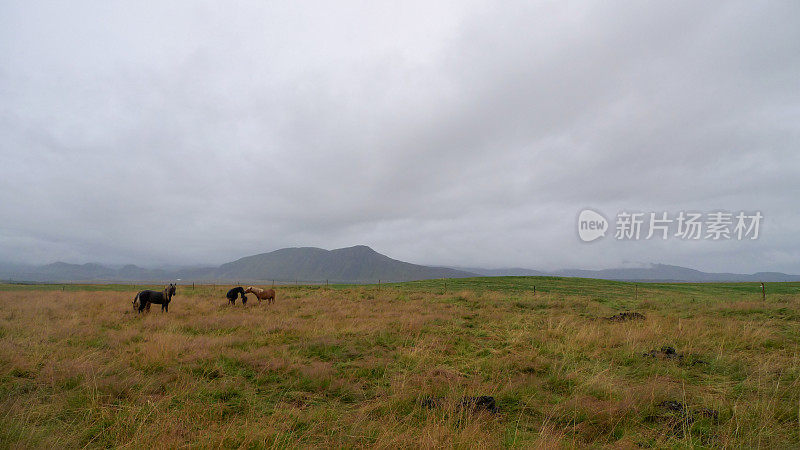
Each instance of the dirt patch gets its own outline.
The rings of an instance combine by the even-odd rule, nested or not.
[[[648,357],[660,359],[677,359],[682,360],[684,356],[683,353],[677,353],[674,347],[668,346],[664,346],[659,350],[652,350],[643,354],[644,357]]]
[[[455,405],[456,410],[465,410],[477,412],[480,411],[487,411],[493,413],[497,413],[498,410],[494,396],[477,396],[473,397],[462,397]],[[439,397],[427,397],[421,400],[420,405],[427,408],[445,407],[449,404],[446,399]]]
[[[675,360],[682,364],[692,366],[697,365],[708,364],[706,361],[686,354],[677,352],[675,348],[670,346],[663,346],[658,350],[654,349],[644,353],[642,356],[648,358],[663,360]]]
[[[646,418],[649,421],[662,423],[674,433],[682,436],[694,422],[704,419],[709,419],[716,425],[719,421],[719,415],[718,411],[708,408],[690,407],[682,402],[670,400],[660,402],[656,406],[656,413]]]
[[[616,322],[622,322],[638,320],[644,320],[647,318],[643,314],[636,312],[631,312],[627,311],[605,318],[605,320]]]

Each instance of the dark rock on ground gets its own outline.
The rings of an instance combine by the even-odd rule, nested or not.
[[[663,346],[658,350],[654,349],[644,353],[642,356],[658,359],[667,360],[677,360],[682,364],[692,366],[709,364],[706,361],[683,353],[678,353],[674,347],[668,346]]]

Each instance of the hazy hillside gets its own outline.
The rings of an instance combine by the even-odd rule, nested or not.
[[[800,275],[793,275],[777,272],[761,272],[753,274],[719,273],[708,273],[693,269],[677,266],[661,264],[652,264],[647,267],[635,268],[620,268],[596,270],[576,269],[567,269],[550,272],[519,268],[495,269],[471,268],[463,268],[463,270],[485,276],[557,276],[626,281],[655,282],[764,282],[785,282],[800,281]]]
[[[0,280],[47,282],[93,281],[156,282],[180,279],[184,281],[247,282],[265,281],[288,282],[323,282],[327,280],[333,283],[368,283],[418,280],[440,278],[459,278],[475,276],[558,276],[630,281],[727,282],[777,282],[800,281],[800,276],[774,272],[762,272],[753,274],[709,273],[678,266],[656,264],[641,268],[624,268],[597,270],[571,269],[549,272],[520,268],[494,269],[433,267],[414,264],[396,260],[381,254],[366,246],[359,246],[330,250],[311,247],[287,248],[246,257],[215,267],[172,269],[148,269],[133,265],[114,268],[92,263],[79,265],[59,262],[41,266],[0,264]]]
[[[328,251],[318,248],[287,248],[267,253],[250,256],[217,267],[199,268],[190,268],[175,270],[146,269],[135,265],[129,265],[116,269],[92,263],[80,265],[59,262],[42,266],[31,266],[0,264],[0,279],[20,281],[47,282],[92,281],[163,281],[170,280],[236,282],[274,280],[280,282],[306,281],[311,282],[374,283],[378,281],[405,281],[446,277],[451,278],[476,276],[476,274],[450,268],[422,266],[396,260],[376,252],[367,246],[357,246]]]
[[[19,281],[46,282],[93,281],[153,281],[168,280],[175,277],[175,273],[163,270],[153,269],[147,269],[133,265],[127,265],[117,269],[94,263],[89,263],[80,265],[61,262],[54,263],[40,266],[24,265],[0,264],[0,279]]]
[[[521,268],[486,269],[482,268],[462,267],[456,267],[457,269],[466,271],[484,276],[552,276],[552,274],[541,271],[529,269]]]
[[[333,282],[351,282],[404,281],[446,277],[451,278],[475,276],[474,273],[448,268],[423,266],[395,260],[379,253],[368,247],[362,245],[328,251],[323,249],[310,247],[288,248],[242,258],[236,261],[222,265],[215,273],[216,277],[224,279],[245,279],[291,281],[298,280],[316,281],[329,280]]]
[[[777,282],[800,281],[800,276],[774,272],[763,272],[752,274],[720,273],[708,273],[684,267],[661,264],[653,264],[649,267],[643,268],[626,268],[595,270],[587,270],[573,269],[558,271],[553,274],[560,276],[606,279],[614,280],[663,281],[709,282],[745,282],[752,281]]]

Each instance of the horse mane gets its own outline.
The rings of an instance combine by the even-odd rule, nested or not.
[[[176,285],[172,283],[171,283],[167,285],[166,285],[163,291],[163,293],[164,297],[171,300],[171,297],[175,295],[176,293]]]

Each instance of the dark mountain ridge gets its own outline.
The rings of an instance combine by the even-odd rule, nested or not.
[[[569,269],[549,272],[520,268],[495,269],[434,267],[414,264],[393,259],[363,245],[330,250],[312,247],[283,248],[275,251],[248,256],[216,267],[199,267],[175,269],[149,269],[130,264],[116,268],[90,263],[80,265],[60,262],[39,266],[0,263],[0,280],[40,282],[107,282],[111,281],[130,282],[158,282],[178,280],[204,282],[276,282],[281,283],[296,282],[367,283],[405,281],[440,278],[458,278],[478,276],[559,276],[647,282],[774,282],[800,281],[800,276],[776,272],[761,272],[752,274],[710,273],[674,265],[654,264],[647,267],[593,270]]]
[[[267,253],[250,256],[223,265],[216,271],[220,278],[271,279],[286,281],[302,280],[309,281],[354,282],[403,281],[436,278],[454,278],[476,276],[476,274],[450,268],[423,266],[395,260],[379,253],[366,246],[361,245],[352,247],[330,250],[310,247],[286,248]]]
[[[445,267],[431,267],[399,261],[381,254],[366,246],[359,246],[330,250],[311,247],[289,248],[245,257],[218,267],[198,268],[188,268],[171,271],[160,269],[146,269],[131,264],[115,269],[92,263],[80,265],[58,262],[42,266],[0,265],[0,279],[39,282],[96,281],[161,281],[181,279],[185,281],[254,282],[261,281],[296,282],[369,283],[418,280],[422,279],[472,277],[478,274]]]
[[[611,280],[661,282],[671,281],[686,282],[779,282],[800,281],[800,275],[793,275],[777,272],[760,272],[752,274],[720,273],[709,273],[679,266],[660,264],[652,264],[648,267],[642,268],[627,268],[592,270],[571,269],[558,271],[552,274],[559,276],[606,279]]]

